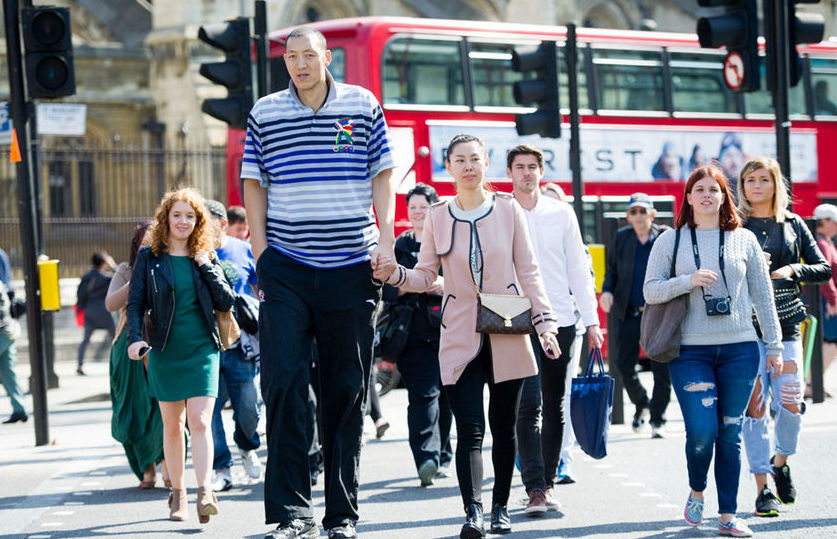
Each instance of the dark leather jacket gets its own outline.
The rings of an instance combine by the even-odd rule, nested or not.
[[[636,234],[632,226],[626,226],[619,229],[607,254],[606,272],[602,287],[602,292],[609,292],[614,295],[613,305],[610,311],[618,322],[625,318],[626,312],[631,295],[633,274],[637,240]],[[651,228],[651,234],[655,240],[669,227],[652,223]]]
[[[803,282],[815,284],[828,281],[831,276],[831,269],[820,250],[813,235],[803,220],[797,214],[789,214],[783,224],[782,230],[783,234],[781,243],[772,243],[767,249],[771,256],[770,272],[789,264],[795,276],[791,279],[774,282],[774,286]],[[744,223],[744,227],[752,231],[751,221]],[[761,245],[761,237],[757,235]]]
[[[144,340],[153,348],[160,351],[165,348],[173,319],[175,305],[174,290],[174,277],[170,258],[167,253],[154,254],[147,245],[139,250],[133,270],[127,308],[128,345]],[[221,348],[218,329],[214,310],[227,311],[232,309],[235,295],[226,278],[218,259],[212,254],[212,264],[199,266],[193,260],[192,271],[198,300],[211,332],[216,347]],[[143,339],[144,317],[150,308],[150,322],[148,329],[148,339]]]
[[[751,219],[745,222],[744,227],[755,233],[759,243],[766,252],[770,253],[771,259],[769,271],[772,272],[784,266],[790,266],[794,275],[791,279],[772,279],[774,289],[795,289],[797,298],[801,290],[797,285],[802,282],[814,284],[828,281],[831,276],[831,269],[820,250],[813,235],[803,220],[797,214],[789,214],[783,223],[781,241],[771,241],[769,245],[764,246],[762,237],[755,228],[755,219]],[[795,340],[799,338],[799,324],[782,322],[781,327],[784,340]]]

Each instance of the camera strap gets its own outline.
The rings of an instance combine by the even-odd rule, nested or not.
[[[724,252],[725,248],[724,241],[724,230],[719,227],[720,234],[719,237],[719,266],[726,289],[729,295],[729,289],[725,275],[724,268]],[[690,227],[690,231],[692,242],[692,248],[696,266],[699,270],[701,267],[700,257],[695,229]],[[701,287],[702,296],[706,299],[706,292],[704,287]]]

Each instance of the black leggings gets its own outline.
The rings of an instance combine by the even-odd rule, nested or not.
[[[457,437],[456,450],[456,469],[462,499],[465,506],[474,503],[481,504],[481,491],[483,475],[482,448],[485,431],[485,417],[483,403],[483,387],[487,382],[490,394],[488,416],[493,440],[492,459],[495,475],[492,504],[507,505],[509,496],[516,452],[516,439],[515,428],[516,416],[523,380],[518,379],[497,383],[493,383],[492,356],[488,337],[484,337],[482,346],[478,354],[467,366],[455,385],[444,385],[456,422]]]

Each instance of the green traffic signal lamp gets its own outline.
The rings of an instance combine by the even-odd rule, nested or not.
[[[247,118],[254,102],[253,95],[252,70],[253,69],[249,19],[241,17],[219,24],[204,25],[199,29],[198,38],[214,48],[219,49],[225,53],[225,61],[202,63],[198,72],[209,80],[226,88],[229,95],[225,98],[212,98],[204,100],[201,110],[211,116],[229,124],[231,128],[242,129],[246,128]]]
[[[27,7],[22,10],[22,32],[26,54],[26,76],[29,99],[62,97],[75,94],[74,64],[73,57],[69,8],[59,7]]]
[[[514,99],[518,104],[525,105],[535,104],[538,108],[535,112],[515,115],[516,130],[520,136],[535,134],[545,137],[559,138],[561,118],[559,103],[557,47],[554,41],[545,41],[536,47],[516,47],[512,55],[512,70],[523,73],[533,71],[538,78],[521,80],[514,83],[513,88]]]

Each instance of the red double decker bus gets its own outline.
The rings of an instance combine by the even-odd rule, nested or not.
[[[592,201],[584,215],[588,242],[598,239],[600,216],[624,209],[614,199],[641,190],[653,196],[673,195],[668,210],[678,202],[691,169],[716,160],[732,177],[748,157],[776,154],[771,95],[766,91],[743,94],[731,93],[724,82],[722,70],[724,51],[701,49],[694,34],[578,29],[582,167],[585,195]],[[329,20],[312,24],[324,33],[333,56],[330,71],[336,80],[366,87],[378,97],[393,135],[398,193],[404,193],[418,181],[433,185],[441,195],[453,195],[453,185],[443,166],[445,145],[455,133],[466,132],[480,136],[487,144],[490,162],[487,176],[499,190],[512,190],[505,174],[505,152],[516,144],[529,141],[545,150],[546,158],[545,180],[557,182],[570,194],[569,128],[561,139],[517,136],[513,114],[533,110],[520,107],[513,99],[512,84],[524,76],[511,70],[512,49],[550,39],[558,43],[560,67],[564,69],[565,28],[501,23],[380,17]],[[828,150],[837,146],[837,43],[827,42],[802,49],[804,67],[802,80],[790,93],[792,182],[797,214],[810,215],[817,203],[837,198],[837,155]],[[244,132],[230,129],[228,148],[228,202],[241,202],[238,173],[243,147]],[[286,29],[271,33],[270,59],[274,91],[288,86],[282,58]],[[397,205],[397,229],[408,226],[403,195]],[[559,74],[562,107],[568,104],[566,71]]]

